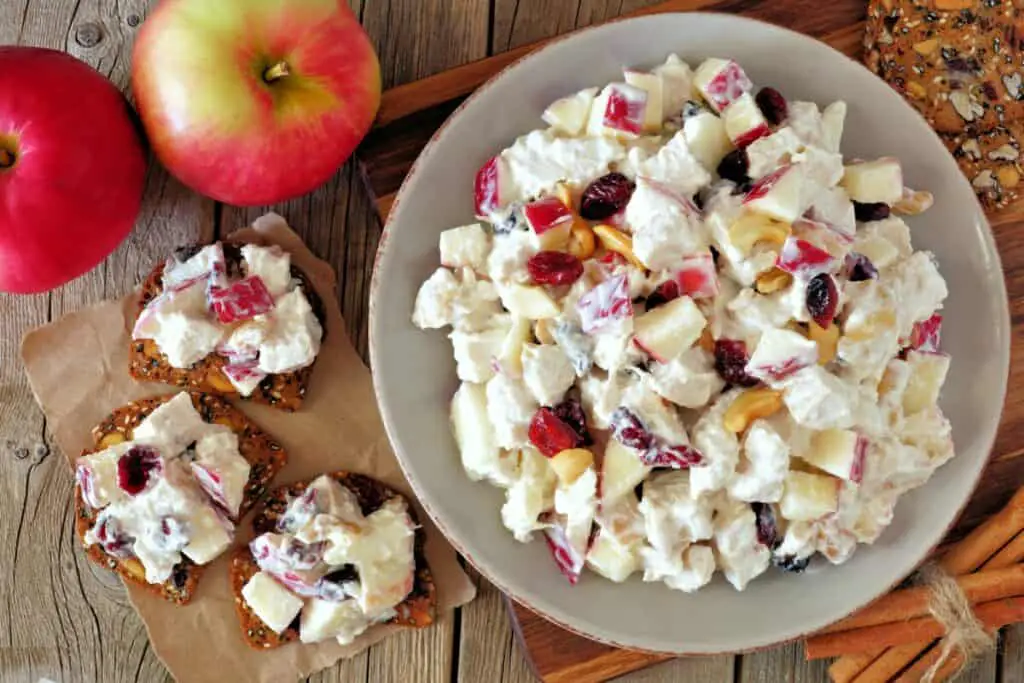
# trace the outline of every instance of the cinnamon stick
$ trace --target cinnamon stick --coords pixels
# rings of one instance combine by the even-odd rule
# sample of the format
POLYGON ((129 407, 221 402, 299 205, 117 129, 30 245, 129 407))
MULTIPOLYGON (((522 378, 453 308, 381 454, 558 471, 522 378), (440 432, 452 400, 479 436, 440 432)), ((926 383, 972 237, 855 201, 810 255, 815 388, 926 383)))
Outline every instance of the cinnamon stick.
MULTIPOLYGON (((895 683, 919 683, 942 655, 942 643, 940 642, 895 679, 895 683)), ((938 683, 944 680, 963 665, 963 654, 959 651, 953 651, 934 675, 931 683, 938 683)))
POLYGON ((982 569, 996 569, 1010 566, 1018 563, 1024 560, 1024 532, 1020 533, 984 564, 982 569))
MULTIPOLYGON (((808 641, 806 645, 806 659, 817 659, 855 653, 868 652, 887 647, 916 647, 918 655, 932 641, 944 635, 944 626, 932 617, 920 617, 909 621, 884 624, 840 633, 828 634, 808 641)), ((986 629, 995 630, 1006 624, 1024 621, 1024 597, 1013 597, 982 603, 974 610, 978 619, 986 629)), ((865 678, 864 675, 875 669, 884 656, 868 667, 856 681, 887 681, 892 676, 878 677, 872 674, 865 678)), ((903 665, 893 673, 897 673, 908 665, 910 661, 904 661, 903 665)))
MULTIPOLYGON (((884 596, 860 611, 824 629, 807 641, 812 641, 824 634, 841 632, 883 624, 903 621, 928 615, 931 590, 928 586, 917 586, 893 592, 884 596)), ((990 601, 1024 594, 1024 565, 1012 565, 1001 569, 987 569, 971 574, 967 574, 957 578, 957 583, 971 604, 990 601)))
MULTIPOLYGON (((1024 486, 1015 493, 1006 506, 975 529, 938 560, 939 567, 953 575, 965 574, 975 570, 1002 553, 1002 549, 1016 543, 1019 533, 1024 527, 1024 486)), ((855 679, 855 673, 870 671, 885 653, 882 647, 857 655, 856 659, 843 658, 834 663, 830 670, 835 669, 843 678, 832 677, 836 683, 845 683, 855 679)), ((919 655, 921 650, 916 650, 904 661, 903 667, 919 655)), ((912 649, 908 647, 898 656, 904 656, 912 649)))
POLYGON ((845 656, 838 659, 829 667, 828 672, 831 679, 834 683, 851 683, 859 673, 869 665, 884 652, 881 650, 877 650, 873 653, 866 653, 850 655, 845 656))
MULTIPOLYGON (((1024 532, 1020 533, 982 566, 984 571, 1014 565, 1024 559, 1024 532)), ((932 667, 941 655, 944 641, 940 640, 932 649, 927 652, 898 677, 897 683, 918 683, 932 667)), ((959 651, 953 651, 932 678, 933 683, 938 683, 945 680, 959 670, 963 664, 963 654, 959 651)), ((898 656, 893 658, 898 661, 898 656)))

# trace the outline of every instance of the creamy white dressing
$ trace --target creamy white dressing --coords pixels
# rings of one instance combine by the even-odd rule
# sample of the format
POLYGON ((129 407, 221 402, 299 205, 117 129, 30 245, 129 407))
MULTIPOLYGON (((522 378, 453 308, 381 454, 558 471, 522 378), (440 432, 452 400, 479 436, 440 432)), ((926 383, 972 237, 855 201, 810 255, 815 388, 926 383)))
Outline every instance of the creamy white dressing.
POLYGON ((227 379, 242 396, 250 396, 266 375, 291 372, 311 365, 319 352, 323 330, 297 280, 292 277, 290 254, 275 246, 267 247, 248 244, 241 248, 244 281, 229 279, 221 243, 214 243, 185 260, 169 259, 162 277, 164 291, 142 311, 133 331, 133 339, 152 339, 173 368, 188 368, 214 352, 229 359, 224 371, 227 379), (244 294, 227 295, 227 303, 219 304, 217 291, 234 290, 247 282, 253 283, 244 294), (230 321, 219 312, 218 305, 231 309, 230 321))
POLYGON ((449 327, 460 385, 450 412, 466 474, 506 490, 500 520, 519 542, 544 534, 559 568, 573 583, 584 566, 617 583, 636 573, 677 590, 696 591, 720 570, 738 591, 774 564, 798 572, 816 552, 836 564, 849 558, 859 543, 873 543, 891 521, 898 496, 923 482, 954 454, 948 423, 936 403, 949 359, 911 350, 948 294, 931 254, 913 251, 908 226, 897 216, 861 223, 852 197, 903 195, 845 165, 840 146, 847 105, 788 101, 786 113, 767 116, 751 96, 758 90, 735 62, 710 58, 694 71, 675 55, 649 72, 626 70, 623 82, 585 90, 552 103, 542 117, 551 127, 524 134, 488 163, 487 196, 475 198, 484 222, 445 230, 439 244, 441 267, 424 282, 417 296, 412 322, 423 330, 449 327), (575 439, 562 431, 554 451, 543 435, 554 411, 571 409, 578 401, 593 439, 588 460, 560 452, 575 439), (725 381, 741 370, 758 391, 777 391, 777 405, 739 425, 732 411, 748 390, 725 381), (552 281, 540 251, 587 253, 586 229, 597 227, 594 252, 567 282, 552 281), (693 297, 703 329, 664 313, 675 296, 693 297), (611 171, 632 187, 609 208, 600 206, 619 190, 587 188, 611 171), (716 347, 722 343, 743 348, 739 369, 729 369, 716 347), (561 206, 563 216, 555 222, 540 209, 561 206), (821 296, 835 297, 834 313, 816 302, 821 296), (738 170, 733 139, 746 147, 738 170), (822 288, 821 273, 831 278, 836 290, 822 288), (825 261, 800 262, 817 251, 825 261), (864 257, 872 268, 855 271, 864 257))

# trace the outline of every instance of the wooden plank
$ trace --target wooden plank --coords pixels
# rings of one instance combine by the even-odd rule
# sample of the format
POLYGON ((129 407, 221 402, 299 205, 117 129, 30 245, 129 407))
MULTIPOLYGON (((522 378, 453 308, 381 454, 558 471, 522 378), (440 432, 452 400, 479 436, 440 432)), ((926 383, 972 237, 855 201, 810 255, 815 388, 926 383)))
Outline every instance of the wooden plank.
MULTIPOLYGON (((727 655, 712 657, 677 658, 615 679, 616 683, 732 683, 735 679, 735 658, 727 655)), ((785 680, 788 682, 788 678, 773 679, 772 683, 785 680)), ((562 679, 569 683, 572 679, 562 679)))
POLYGON ((530 683, 537 677, 515 640, 510 623, 503 594, 475 571, 470 568, 469 573, 479 588, 476 599, 462 610, 461 635, 458 666, 458 683, 473 683, 484 681, 499 683, 530 683))
POLYGON ((820 683, 828 680, 827 676, 828 660, 820 660, 809 662, 805 661, 802 644, 796 643, 777 648, 746 654, 739 658, 737 683, 775 683, 779 681, 790 683, 820 683))
POLYGON ((1024 624, 1018 624, 1004 629, 1001 638, 1001 651, 999 679, 1006 683, 1012 683, 1018 681, 1024 681, 1024 624))
MULTIPOLYGON (((35 680, 43 675, 66 683, 92 681, 167 680, 167 674, 150 649, 144 627, 126 601, 118 580, 85 561, 70 530, 72 480, 63 457, 51 457, 51 441, 14 358, 17 344, 24 329, 130 289, 158 258, 164 258, 169 249, 183 242, 207 239, 212 235, 213 204, 190 194, 155 165, 148 174, 144 210, 131 237, 97 270, 47 295, 1 300, 5 329, 2 342, 0 433, 17 457, 0 460, 0 478, 6 491, 0 527, 6 546, 14 550, 0 594, 8 608, 0 620, 0 631, 6 634, 0 665, 4 680, 35 680)), ((108 75, 121 89, 127 89, 133 36, 151 3, 141 0, 30 0, 0 6, 0 43, 19 43, 64 49, 108 75)))

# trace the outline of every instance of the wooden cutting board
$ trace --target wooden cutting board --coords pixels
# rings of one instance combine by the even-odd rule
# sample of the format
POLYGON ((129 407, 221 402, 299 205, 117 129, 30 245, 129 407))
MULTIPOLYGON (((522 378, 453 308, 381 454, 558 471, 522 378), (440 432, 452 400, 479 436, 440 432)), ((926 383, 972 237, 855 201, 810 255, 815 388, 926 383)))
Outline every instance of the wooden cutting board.
MULTIPOLYGON (((440 125, 470 93, 505 67, 544 44, 545 40, 385 91, 376 125, 357 151, 361 172, 382 220, 386 220, 395 195, 416 157, 440 125)), ((547 683, 588 683, 604 680, 666 660, 667 656, 616 649, 578 636, 548 621, 524 607, 509 600, 512 624, 526 655, 539 677, 547 683)), ((669 0, 627 16, 694 10, 726 12, 762 19, 816 37, 857 60, 861 56, 866 4, 864 0, 768 0, 669 0)), ((993 455, 978 489, 948 540, 955 539, 1001 507, 1024 481, 1024 389, 1016 389, 1024 379, 1024 367, 1011 363, 1007 401, 993 455)), ((1024 341, 1024 201, 990 217, 1003 262, 1013 322, 1012 351, 1016 357, 1024 341)))

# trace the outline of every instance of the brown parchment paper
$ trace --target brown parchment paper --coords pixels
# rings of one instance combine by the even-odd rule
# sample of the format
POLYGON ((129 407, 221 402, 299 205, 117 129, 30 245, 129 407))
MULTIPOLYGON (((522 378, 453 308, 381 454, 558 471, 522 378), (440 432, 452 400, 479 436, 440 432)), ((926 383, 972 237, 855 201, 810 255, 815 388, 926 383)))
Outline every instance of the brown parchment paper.
MULTIPOLYGON (((439 616, 473 599, 476 590, 458 563, 454 552, 414 499, 389 445, 377 409, 370 375, 348 340, 334 291, 335 275, 330 266, 313 255, 279 215, 268 214, 247 229, 234 234, 232 239, 280 245, 291 253, 293 262, 307 273, 325 305, 327 333, 313 373, 303 409, 290 414, 265 406, 236 402, 249 416, 284 445, 290 461, 272 485, 289 483, 341 468, 378 478, 408 496, 427 535, 425 554, 436 581, 439 616)), ((46 415, 58 444, 71 462, 91 443, 90 429, 115 408, 138 398, 177 391, 167 385, 135 382, 127 373, 127 354, 137 292, 121 300, 103 303, 27 333, 22 342, 22 356, 33 392, 46 415)), ((243 642, 228 579, 228 552, 206 568, 193 602, 181 608, 128 585, 129 598, 144 621, 153 649, 177 680, 185 682, 242 681, 281 683, 298 679, 358 653, 400 629, 385 625, 374 627, 347 647, 332 641, 309 645, 292 643, 270 651, 256 651, 243 642)), ((250 516, 241 523, 235 545, 251 539, 250 516)))

